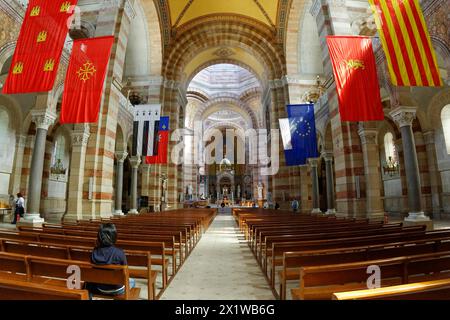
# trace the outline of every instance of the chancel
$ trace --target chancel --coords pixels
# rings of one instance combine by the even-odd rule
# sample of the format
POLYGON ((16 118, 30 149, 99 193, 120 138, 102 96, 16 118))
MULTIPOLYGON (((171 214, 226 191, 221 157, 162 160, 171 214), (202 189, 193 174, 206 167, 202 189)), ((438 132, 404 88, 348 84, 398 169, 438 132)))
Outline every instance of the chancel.
MULTIPOLYGON (((362 0, 344 1, 322 0, 120 0, 0 0, 0 293, 0 299, 151 300, 249 300, 450 299, 450 0, 362 0), (67 287, 68 267, 75 282, 67 287)), ((183 304, 177 314, 206 316, 214 311, 183 304)))

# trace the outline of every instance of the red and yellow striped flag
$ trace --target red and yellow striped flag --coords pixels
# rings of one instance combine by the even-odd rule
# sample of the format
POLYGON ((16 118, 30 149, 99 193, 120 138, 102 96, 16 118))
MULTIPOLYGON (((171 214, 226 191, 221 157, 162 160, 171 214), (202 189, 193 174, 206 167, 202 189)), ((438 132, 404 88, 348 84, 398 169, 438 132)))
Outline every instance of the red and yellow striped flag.
POLYGON ((379 36, 387 58, 388 66, 393 84, 397 86, 443 86, 443 82, 440 75, 436 57, 421 8, 418 0, 368 0, 373 10, 376 24, 378 28, 379 36))

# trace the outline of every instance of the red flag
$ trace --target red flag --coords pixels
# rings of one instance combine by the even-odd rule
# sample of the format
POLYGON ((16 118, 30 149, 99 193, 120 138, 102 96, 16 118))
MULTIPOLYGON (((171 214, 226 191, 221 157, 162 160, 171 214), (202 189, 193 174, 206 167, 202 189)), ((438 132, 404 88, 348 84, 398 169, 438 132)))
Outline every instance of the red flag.
POLYGON ((43 92, 52 90, 55 81, 64 44, 67 34, 72 11, 78 0, 30 0, 21 29, 12 61, 8 76, 3 88, 3 94, 12 94, 36 92, 43 92))
POLYGON ((169 117, 161 117, 159 122, 158 143, 158 150, 156 155, 146 157, 146 164, 168 164, 168 155, 169 133, 169 117))
POLYGON ((332 63, 336 85, 340 109, 341 121, 375 121, 384 119, 379 86, 375 59, 373 51, 371 39, 367 37, 337 36, 327 36, 327 42, 332 63))
POLYGON ((90 123, 97 122, 99 113, 100 103, 108 64, 114 39, 113 35, 104 37, 87 39, 82 39, 74 41, 72 53, 66 76, 61 110, 60 123, 90 123))

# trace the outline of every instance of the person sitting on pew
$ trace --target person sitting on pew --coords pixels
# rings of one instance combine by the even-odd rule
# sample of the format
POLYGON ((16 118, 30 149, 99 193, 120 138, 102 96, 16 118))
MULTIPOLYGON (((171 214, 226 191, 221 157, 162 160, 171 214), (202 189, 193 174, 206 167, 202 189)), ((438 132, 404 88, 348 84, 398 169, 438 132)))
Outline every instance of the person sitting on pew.
MULTIPOLYGON (((127 265, 126 255, 122 249, 115 247, 115 245, 117 238, 117 231, 115 225, 110 223, 100 225, 97 237, 97 245, 92 252, 91 257, 91 263, 98 265, 127 265)), ((112 296, 124 294, 125 286, 100 284, 92 283, 87 283, 86 288, 89 292, 91 300, 94 293, 95 294, 110 295, 112 296)), ((130 277, 130 288, 135 288, 135 280, 130 277)))

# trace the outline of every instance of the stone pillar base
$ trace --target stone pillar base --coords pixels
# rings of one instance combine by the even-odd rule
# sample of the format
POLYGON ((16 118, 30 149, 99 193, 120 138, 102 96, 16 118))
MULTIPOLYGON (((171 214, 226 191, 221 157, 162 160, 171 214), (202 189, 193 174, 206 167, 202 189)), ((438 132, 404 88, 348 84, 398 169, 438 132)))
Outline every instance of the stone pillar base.
POLYGON ((132 209, 127 213, 130 214, 138 214, 140 213, 136 210, 138 209, 132 209))
POLYGON ((337 211, 336 213, 336 209, 328 209, 325 214, 328 215, 336 215, 337 211))
POLYGON ((36 227, 42 227, 42 226, 45 221, 43 218, 41 218, 39 214, 25 214, 23 218, 21 218, 17 224, 17 226, 36 227))
POLYGON ((423 213, 425 212, 419 212, 417 213, 409 213, 408 217, 404 219, 403 225, 406 226, 410 226, 425 225, 427 231, 431 231, 434 229, 434 225, 432 220, 423 213))
POLYGON ((381 211, 382 212, 369 212, 367 215, 367 217, 371 220, 383 220, 384 222, 385 216, 385 212, 381 211))
POLYGON ((310 212, 313 214, 322 214, 322 210, 321 212, 320 208, 315 208, 310 212))
POLYGON ((117 210, 114 212, 114 216, 122 216, 125 214, 121 211, 123 210, 117 210))

